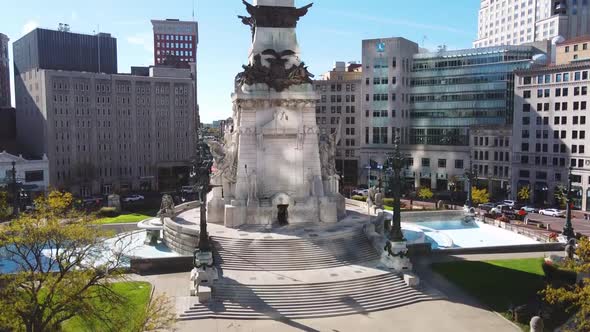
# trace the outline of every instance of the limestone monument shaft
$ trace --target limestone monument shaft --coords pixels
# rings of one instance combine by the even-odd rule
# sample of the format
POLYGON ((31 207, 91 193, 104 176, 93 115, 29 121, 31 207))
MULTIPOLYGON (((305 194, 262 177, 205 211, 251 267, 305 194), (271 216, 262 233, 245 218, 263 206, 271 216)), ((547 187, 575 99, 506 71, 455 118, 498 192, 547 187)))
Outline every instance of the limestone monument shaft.
POLYGON ((320 144, 320 136, 315 117, 316 93, 313 89, 312 78, 300 56, 300 49, 297 41, 296 28, 298 22, 307 12, 311 4, 301 8, 294 8, 294 0, 254 0, 253 5, 243 1, 249 16, 240 16, 241 22, 251 27, 252 35, 252 44, 249 52, 248 63, 236 77, 233 97, 233 123, 227 128, 224 143, 209 142, 215 161, 212 184, 221 186, 214 189, 208 202, 208 222, 223 223, 230 228, 246 224, 280 224, 310 222, 336 222, 344 212, 343 198, 338 192, 338 177, 334 169, 334 148, 340 135, 334 135, 320 144))

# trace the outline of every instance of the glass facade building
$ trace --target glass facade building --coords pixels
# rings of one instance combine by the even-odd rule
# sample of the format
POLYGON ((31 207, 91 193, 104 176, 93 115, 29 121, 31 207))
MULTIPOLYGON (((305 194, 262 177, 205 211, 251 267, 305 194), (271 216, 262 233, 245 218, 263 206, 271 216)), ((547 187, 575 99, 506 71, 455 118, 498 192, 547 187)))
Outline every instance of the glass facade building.
POLYGON ((410 144, 427 145, 469 146, 469 126, 512 124, 513 115, 514 70, 530 68, 533 57, 544 52, 532 46, 500 46, 483 48, 416 54, 413 58, 410 86, 411 121, 410 126, 410 144))

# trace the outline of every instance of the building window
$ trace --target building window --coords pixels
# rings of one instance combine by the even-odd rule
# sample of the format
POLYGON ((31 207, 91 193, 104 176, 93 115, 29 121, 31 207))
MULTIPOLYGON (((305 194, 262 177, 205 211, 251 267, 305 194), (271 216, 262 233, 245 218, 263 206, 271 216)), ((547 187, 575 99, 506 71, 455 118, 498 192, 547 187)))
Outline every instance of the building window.
POLYGON ((464 164, 463 160, 455 160, 455 168, 458 169, 462 169, 464 168, 464 164))
POLYGON ((430 159, 427 158, 423 158, 422 157, 421 162, 422 167, 430 167, 430 159))
POLYGON ((441 168, 446 168, 446 159, 438 159, 438 167, 441 168))

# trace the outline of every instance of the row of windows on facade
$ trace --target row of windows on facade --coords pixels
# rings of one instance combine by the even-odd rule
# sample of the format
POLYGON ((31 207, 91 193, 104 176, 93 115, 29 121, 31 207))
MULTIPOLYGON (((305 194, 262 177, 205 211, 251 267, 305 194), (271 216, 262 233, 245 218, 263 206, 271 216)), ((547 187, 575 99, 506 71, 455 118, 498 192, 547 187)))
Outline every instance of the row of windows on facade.
MULTIPOLYGON (((577 125, 586 125, 586 116, 572 116, 572 124, 577 125)), ((568 116, 555 116, 553 123, 555 125, 567 125, 568 116)), ((536 116, 536 125, 548 125, 549 117, 544 117, 536 116)), ((522 117, 522 125, 526 126, 531 124, 530 117, 522 117)))
MULTIPOLYGON (((337 102, 343 102, 343 101, 348 103, 357 101, 356 100, 356 96, 354 95, 346 95, 345 94, 344 99, 342 95, 331 95, 330 98, 330 102, 334 103, 337 102)), ((316 100, 322 103, 326 103, 328 100, 326 95, 321 95, 320 99, 316 100)))
MULTIPOLYGON (((493 156, 493 161, 509 162, 510 160, 510 152, 494 151, 493 156)), ((491 151, 487 151, 475 150, 477 151, 473 151, 473 156, 474 160, 479 160, 490 161, 489 155, 490 156, 491 151)))
POLYGON ((504 81, 509 81, 511 74, 505 73, 495 73, 491 74, 484 74, 473 76, 451 77, 453 78, 445 77, 412 78, 410 81, 410 87, 425 86, 453 85, 472 84, 477 84, 504 81))
MULTIPOLYGON (((374 77, 373 80, 373 85, 389 85, 390 81, 388 77, 374 77)), ((402 78, 402 84, 403 86, 410 85, 410 79, 408 78, 402 78)), ((396 86, 397 82, 397 78, 398 77, 394 76, 391 79, 391 84, 396 86)), ((368 76, 365 80, 367 86, 370 85, 371 81, 369 77, 368 76)))
MULTIPOLYGON (((116 91, 119 93, 130 93, 132 87, 128 84, 116 84, 116 91)), ((150 83, 146 82, 143 84, 146 86, 138 86, 136 89, 136 93, 141 94, 149 94, 151 90, 149 86, 150 83)), ((68 90, 68 83, 55 80, 53 83, 54 90, 68 90)), ((110 84, 96 84, 96 92, 110 92, 110 84)), ((156 94, 169 94, 170 88, 167 86, 156 86, 156 94)), ((74 86, 74 90, 89 91, 89 84, 75 83, 74 86)), ((175 94, 182 94, 186 95, 188 91, 188 86, 176 86, 175 89, 175 94)))
MULTIPOLYGON (((323 124, 327 124, 327 118, 325 117, 316 117, 316 124, 320 125, 323 124)), ((345 120, 345 124, 350 125, 354 125, 355 123, 355 118, 353 117, 346 117, 345 120)), ((339 124, 340 122, 340 118, 336 117, 331 117, 330 120, 330 124, 339 124)))
MULTIPOLYGON (((493 137, 493 143, 492 147, 509 147, 510 145, 510 139, 506 137, 493 137)), ((473 141, 473 145, 476 146, 490 146, 489 143, 491 141, 489 136, 474 136, 473 141)))
MULTIPOLYGON (((338 92, 342 91, 343 87, 343 84, 330 84, 330 91, 333 92, 338 92)), ((327 92, 327 84, 316 84, 315 87, 315 91, 327 92)), ((344 85, 345 89, 345 92, 354 92, 356 88, 356 84, 346 84, 344 85)))
MULTIPOLYGON (((365 127, 365 144, 388 144, 389 142, 388 135, 389 127, 365 127), (370 136, 370 132, 372 132, 372 142, 369 140, 370 136)), ((395 144, 394 139, 400 132, 400 128, 391 127, 391 144, 395 144)), ((403 137, 404 128, 401 128, 403 137)))
MULTIPOLYGON (((458 160, 454 160, 454 163, 455 169, 463 169, 464 167, 464 161, 461 159, 456 159, 458 160)), ((431 159, 429 158, 421 158, 421 166, 424 167, 431 167, 431 159)), ((438 168, 447 168, 447 159, 438 159, 437 162, 438 168)), ((414 158, 407 158, 406 160, 406 164, 409 168, 410 167, 414 166, 414 158)))
POLYGON ((568 72, 552 74, 547 74, 537 75, 536 77, 530 76, 519 77, 519 80, 524 85, 538 84, 537 85, 554 83, 565 82, 569 82, 572 76, 574 81, 589 80, 588 71, 576 71, 572 72, 568 72))
MULTIPOLYGON (((327 110, 327 106, 318 106, 320 105, 316 106, 316 114, 325 114, 327 110)), ((340 114, 342 113, 342 106, 330 106, 331 113, 335 113, 340 114)), ((354 106, 345 106, 345 113, 350 114, 354 114, 356 111, 356 107, 354 106)))
POLYGON ((509 54, 503 53, 498 53, 486 55, 472 56, 452 60, 448 60, 445 58, 437 58, 425 60, 415 60, 413 66, 413 71, 438 70, 442 70, 450 68, 469 66, 481 65, 504 62, 507 62, 530 59, 532 53, 528 52, 514 52, 509 54))
POLYGON ((507 166, 500 166, 494 165, 492 169, 493 169, 493 173, 492 174, 488 173, 489 167, 488 165, 474 164, 474 166, 478 172, 478 174, 485 177, 491 175, 496 177, 500 177, 509 178, 509 172, 510 168, 507 166))
MULTIPOLYGON (((543 171, 536 171, 535 174, 535 179, 538 180, 547 180, 548 178, 548 173, 543 171)), ((531 176, 531 171, 529 170, 520 170, 519 172, 519 176, 520 178, 529 179, 531 176)), ((562 173, 554 173, 554 181, 562 181, 565 177, 562 176, 562 173)), ((573 176, 573 183, 581 183, 581 176, 573 176)), ((563 159, 563 165, 561 166, 565 166, 565 159, 563 159)), ((590 176, 589 178, 589 185, 590 183, 590 176)))
MULTIPOLYGON (((374 72, 382 72, 381 69, 386 69, 390 67, 390 63, 393 69, 397 68, 397 57, 387 58, 389 57, 383 57, 382 56, 373 59, 373 66, 374 72)), ((407 58, 402 58, 402 70, 409 73, 411 65, 411 60, 407 58)), ((369 70, 370 66, 368 63, 365 67, 369 70)))
MULTIPOLYGON (((375 118, 380 118, 389 117, 389 112, 386 110, 373 110, 372 113, 372 117, 375 118)), ((402 118, 404 117, 408 117, 409 115, 409 111, 407 110, 402 110, 401 114, 402 118)), ((396 110, 391 110, 391 117, 395 118, 397 114, 396 110)), ((366 109, 365 114, 366 118, 371 116, 371 111, 367 110, 366 109)))
POLYGON ((175 50, 161 50, 163 51, 157 50, 156 52, 157 56, 164 55, 173 55, 185 57, 192 57, 193 55, 193 51, 175 50))
POLYGON ((156 34, 155 36, 156 40, 160 40, 177 41, 191 41, 193 40, 193 36, 191 35, 180 35, 162 34, 156 34))
MULTIPOLYGON (((389 95, 387 94, 373 94, 372 96, 372 100, 375 101, 388 101, 389 99, 389 95)), ((402 96, 402 102, 408 102, 410 98, 405 94, 401 94, 402 96)), ((392 101, 396 101, 396 93, 392 93, 391 95, 391 99, 392 101)), ((366 94, 365 102, 366 100, 367 102, 371 100, 370 94, 366 94)))
POLYGON ((157 48, 170 48, 175 49, 173 48, 180 49, 192 49, 193 47, 192 43, 177 43, 171 42, 173 43, 167 42, 161 42, 163 43, 157 42, 156 45, 157 48))
MULTIPOLYGON (((551 161, 551 165, 548 164, 549 159, 545 156, 535 156, 534 158, 534 165, 539 166, 566 167, 566 158, 562 158, 552 157, 551 161)), ((571 158, 570 161, 570 166, 577 168, 584 168, 586 164, 586 159, 581 159, 571 158)), ((533 164, 529 162, 529 156, 521 156, 521 164, 526 165, 533 164)), ((520 177, 528 177, 528 175, 524 176, 521 169, 520 177)))
MULTIPOLYGON (((581 44, 577 44, 573 45, 573 52, 576 52, 580 50, 588 50, 588 43, 583 43, 581 44)), ((565 53, 569 53, 570 51, 570 46, 565 46, 565 53)))
MULTIPOLYGON (((571 139, 581 139, 581 140, 585 139, 585 131, 583 130, 577 131, 579 130, 571 130, 571 139)), ((560 130, 553 130, 553 139, 567 139, 567 132, 569 131, 564 130, 558 131, 560 130)), ((548 139, 549 134, 549 130, 536 130, 536 139, 548 139)), ((529 130, 522 130, 521 138, 526 139, 531 138, 529 130)))
MULTIPOLYGON (((534 152, 541 153, 539 152, 548 153, 549 151, 549 144, 545 143, 536 143, 534 152)), ((569 153, 580 154, 585 154, 585 145, 571 145, 569 153)), ((568 153, 566 144, 553 144, 553 153, 568 153)), ((521 143, 521 152, 529 152, 529 143, 521 143)))
MULTIPOLYGON (((554 111, 568 111, 568 102, 555 102, 554 105, 554 111)), ((587 101, 577 101, 573 103, 573 110, 587 110, 587 101)), ((550 111, 550 103, 537 103, 536 112, 546 111, 550 111)), ((526 113, 531 111, 531 104, 523 104, 523 112, 526 113)))
POLYGON ((410 102, 411 104, 423 102, 445 102, 468 101, 476 101, 489 100, 506 99, 506 91, 491 91, 489 92, 466 93, 448 94, 420 95, 412 95, 410 98, 410 102))

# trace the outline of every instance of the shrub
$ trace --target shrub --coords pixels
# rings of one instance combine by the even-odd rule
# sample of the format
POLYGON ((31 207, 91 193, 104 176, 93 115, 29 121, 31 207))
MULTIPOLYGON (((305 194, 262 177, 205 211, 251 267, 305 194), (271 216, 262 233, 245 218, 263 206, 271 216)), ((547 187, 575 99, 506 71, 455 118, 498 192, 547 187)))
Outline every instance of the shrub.
POLYGON ((392 198, 384 198, 383 201, 384 205, 391 206, 395 205, 394 204, 394 199, 392 198))
POLYGON ((366 196, 354 195, 356 196, 352 196, 351 199, 358 201, 365 202, 367 201, 367 197, 366 196))
POLYGON ((554 287, 560 287, 574 285, 577 280, 577 276, 576 272, 569 270, 562 269, 552 264, 547 264, 549 263, 545 262, 541 265, 545 275, 546 282, 550 284, 554 287))
POLYGON ((431 188, 423 187, 419 189, 418 196, 421 199, 426 200, 430 200, 433 196, 433 192, 429 189, 431 188))
POLYGON ((101 207, 97 214, 100 217, 116 217, 120 214, 116 209, 115 207, 101 207))

